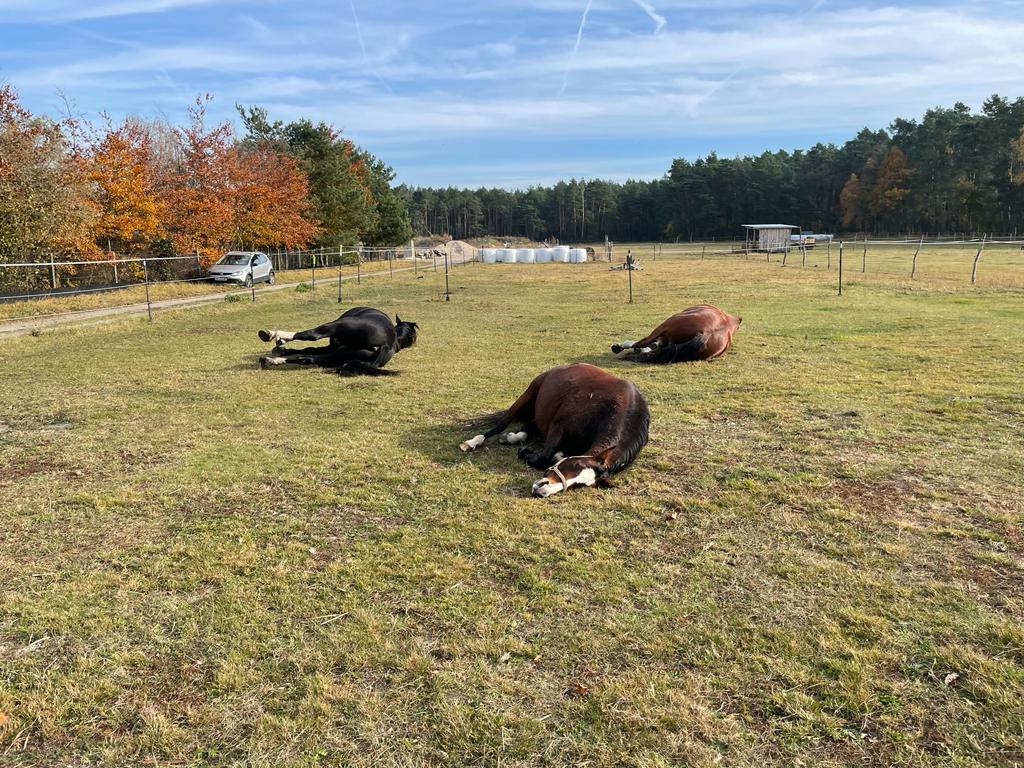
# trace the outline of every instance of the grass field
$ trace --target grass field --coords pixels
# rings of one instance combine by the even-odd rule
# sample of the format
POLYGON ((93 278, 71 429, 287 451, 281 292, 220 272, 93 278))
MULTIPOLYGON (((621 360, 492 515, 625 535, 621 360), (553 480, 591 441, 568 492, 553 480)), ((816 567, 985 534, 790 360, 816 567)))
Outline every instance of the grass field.
POLYGON ((636 304, 625 304, 626 274, 599 265, 471 265, 454 270, 449 304, 439 275, 366 281, 351 297, 421 324, 420 344, 393 359, 399 378, 343 379, 311 370, 257 370, 259 327, 307 328, 339 313, 332 291, 285 292, 242 302, 0 341, 0 765, 505 766, 1024 765, 1024 392, 1024 315, 1019 292, 896 286, 852 278, 842 299, 823 271, 732 260, 647 259, 635 279, 636 304), (566 492, 546 501, 528 497, 535 475, 501 445, 462 455, 463 420, 510 404, 537 371, 571 359, 595 362, 636 381, 651 403, 651 443, 613 489, 566 492), (745 319, 730 353, 710 364, 631 368, 606 352, 610 342, 641 335, 672 311, 708 300, 745 319))

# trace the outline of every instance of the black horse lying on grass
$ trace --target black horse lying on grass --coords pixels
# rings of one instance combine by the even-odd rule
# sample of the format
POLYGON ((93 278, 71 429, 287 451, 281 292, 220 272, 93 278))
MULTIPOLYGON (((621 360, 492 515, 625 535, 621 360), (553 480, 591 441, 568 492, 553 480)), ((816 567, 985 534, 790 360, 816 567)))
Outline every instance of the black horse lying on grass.
POLYGON ((394 325, 385 313, 371 307, 353 307, 334 321, 309 330, 294 333, 280 330, 261 330, 257 333, 262 341, 275 341, 277 345, 273 353, 260 359, 261 368, 285 364, 314 365, 334 370, 341 375, 397 375, 395 371, 382 370, 388 361, 400 350, 410 346, 416 342, 418 327, 416 323, 403 321, 396 315, 394 325), (330 338, 329 345, 294 349, 286 349, 283 343, 291 341, 316 341, 324 338, 330 338))

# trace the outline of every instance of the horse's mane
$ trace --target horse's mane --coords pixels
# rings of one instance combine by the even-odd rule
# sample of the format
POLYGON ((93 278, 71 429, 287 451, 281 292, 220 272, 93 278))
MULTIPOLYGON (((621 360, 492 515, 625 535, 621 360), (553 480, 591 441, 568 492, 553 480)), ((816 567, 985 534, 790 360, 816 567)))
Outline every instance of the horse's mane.
POLYGON ((619 450, 616 460, 608 469, 609 473, 618 472, 628 467, 635 459, 649 439, 649 411, 645 398, 639 390, 634 387, 634 398, 625 416, 623 432, 620 436, 619 450))

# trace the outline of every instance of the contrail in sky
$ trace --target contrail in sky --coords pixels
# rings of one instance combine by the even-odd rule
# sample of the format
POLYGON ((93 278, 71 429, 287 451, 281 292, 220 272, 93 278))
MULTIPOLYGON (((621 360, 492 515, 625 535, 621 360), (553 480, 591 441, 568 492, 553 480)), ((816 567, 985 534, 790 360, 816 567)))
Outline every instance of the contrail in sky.
MULTIPOLYGON (((714 85, 709 92, 699 97, 698 103, 703 103, 712 97, 739 74, 747 65, 741 64, 728 74, 725 78, 714 85)), ((791 23, 795 25, 799 23, 820 9, 828 0, 814 0, 814 2, 804 11, 796 16, 791 23)))
POLYGON ((651 3, 646 0, 633 0, 635 4, 639 6, 656 24, 655 33, 660 32, 667 24, 665 17, 659 14, 651 3))
POLYGON ((569 71, 576 57, 580 45, 588 14, 590 12, 593 0, 588 0, 584 10, 578 30, 574 47, 564 72, 561 87, 557 96, 562 96, 567 86, 569 71))
POLYGON ((373 69, 369 60, 355 6, 354 0, 350 0, 350 5, 357 35, 358 40, 366 66, 372 73, 373 69))

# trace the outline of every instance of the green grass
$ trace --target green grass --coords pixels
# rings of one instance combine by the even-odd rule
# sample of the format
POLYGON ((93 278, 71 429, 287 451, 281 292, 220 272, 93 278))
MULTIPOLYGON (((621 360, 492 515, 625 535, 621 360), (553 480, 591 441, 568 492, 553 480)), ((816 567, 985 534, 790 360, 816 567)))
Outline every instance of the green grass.
POLYGON ((469 266, 453 271, 451 303, 444 302, 441 275, 367 281, 348 296, 421 324, 421 343, 395 357, 396 379, 344 379, 313 370, 257 370, 257 327, 305 328, 338 314, 331 291, 287 292, 231 303, 0 342, 0 691, 0 765, 507 766, 1015 765, 1024 762, 1024 529, 1022 524, 1024 315, 1019 293, 895 287, 854 279, 841 299, 823 272, 731 260, 660 259, 635 275, 635 305, 625 304, 626 274, 591 265, 469 266), (569 360, 593 361, 636 381, 650 401, 652 441, 615 488, 579 490, 542 501, 528 497, 534 476, 507 446, 460 454, 463 419, 507 406, 538 371, 569 360), (674 310, 709 300, 745 318, 732 351, 711 364, 631 368, 606 352, 611 341, 638 337, 674 310))

